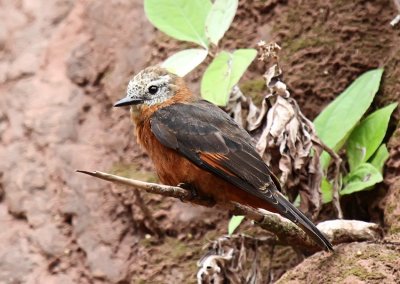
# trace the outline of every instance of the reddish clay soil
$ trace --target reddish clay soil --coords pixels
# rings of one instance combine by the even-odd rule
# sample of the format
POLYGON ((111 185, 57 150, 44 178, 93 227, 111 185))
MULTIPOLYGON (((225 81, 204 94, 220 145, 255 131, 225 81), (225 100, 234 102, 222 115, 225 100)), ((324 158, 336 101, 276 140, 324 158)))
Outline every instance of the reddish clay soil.
MULTIPOLYGON (((144 152, 136 144, 127 110, 112 109, 112 104, 123 95, 129 77, 149 64, 157 63, 184 46, 155 31, 145 17, 141 0, 98 1, 90 0, 20 0, 16 1, 0 1, 0 229, 0 283, 195 283, 196 263, 204 252, 203 245, 226 233, 229 214, 143 193, 137 194, 128 189, 75 173, 75 169, 98 170, 115 173, 147 181, 156 181, 151 164, 144 152), (152 213, 152 223, 139 207, 143 203, 152 213)), ((254 46, 260 39, 277 41, 283 48, 281 59, 285 80, 307 116, 312 118, 362 72, 377 67, 385 67, 383 84, 373 108, 400 99, 400 29, 390 27, 389 22, 398 12, 391 0, 361 1, 304 0, 240 1, 238 13, 222 45, 229 49, 254 46)), ((284 276, 282 283, 320 283, 330 279, 335 283, 394 283, 399 280, 399 252, 396 247, 378 244, 352 244, 338 249, 341 254, 360 258, 356 261, 344 261, 341 256, 329 257, 322 253, 314 255, 284 276), (334 274, 342 267, 344 262, 351 274, 334 274), (317 270, 327 271, 325 275, 316 272, 306 276, 303 271, 317 270), (360 270, 359 266, 373 267, 374 271, 360 270), (388 253, 376 256, 370 250, 388 253)), ((385 174, 385 183, 367 198, 378 200, 366 209, 365 219, 382 220, 387 232, 387 239, 393 242, 400 240, 400 207, 399 203, 400 181, 400 133, 398 129, 389 140, 390 156, 385 174)), ((277 256, 274 274, 275 281, 288 269, 301 261, 292 251, 285 250, 277 256)), ((244 89, 252 90, 254 84, 260 81, 264 66, 255 62, 241 84, 244 89)), ((194 91, 198 89, 198 81, 205 64, 188 76, 194 91)), ((255 235, 264 233, 246 223, 241 230, 255 235)))

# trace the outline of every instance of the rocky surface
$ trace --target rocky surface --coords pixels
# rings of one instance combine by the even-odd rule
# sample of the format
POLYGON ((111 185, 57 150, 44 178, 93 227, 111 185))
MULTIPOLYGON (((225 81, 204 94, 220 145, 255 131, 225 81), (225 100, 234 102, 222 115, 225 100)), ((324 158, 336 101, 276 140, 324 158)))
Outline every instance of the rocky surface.
POLYGON ((102 280, 113 284, 130 278, 129 265, 135 261, 131 251, 138 241, 138 236, 133 233, 132 219, 127 208, 110 189, 110 185, 75 174, 75 169, 110 169, 114 163, 120 162, 128 147, 133 161, 136 155, 141 155, 138 149, 132 147, 129 120, 123 112, 117 112, 111 109, 111 104, 122 95, 125 82, 129 74, 142 68, 145 63, 145 50, 140 48, 148 43, 151 38, 151 28, 145 20, 140 1, 116 1, 109 3, 90 1, 6 1, 1 4, 1 25, 0 102, 0 169, 3 200, 0 204, 0 227, 4 228, 0 233, 0 283, 91 283, 102 280), (108 81, 108 91, 102 87, 104 79, 108 81), (117 28, 130 23, 125 29, 117 28))
POLYGON ((384 219, 386 228, 388 232, 388 238, 395 241, 400 241, 400 202, 399 204, 400 196, 400 123, 389 141, 388 146, 390 150, 389 154, 390 156, 386 166, 386 173, 385 182, 388 186, 388 191, 385 200, 383 201, 384 213, 385 218, 384 219))
POLYGON ((353 244, 340 245, 336 247, 335 253, 329 254, 323 252, 315 254, 305 260, 299 265, 282 276, 277 283, 297 284, 310 283, 344 283, 348 284, 359 283, 397 283, 400 278, 400 273, 398 269, 400 262, 400 247, 389 244, 384 245, 380 244, 352 243, 353 244))

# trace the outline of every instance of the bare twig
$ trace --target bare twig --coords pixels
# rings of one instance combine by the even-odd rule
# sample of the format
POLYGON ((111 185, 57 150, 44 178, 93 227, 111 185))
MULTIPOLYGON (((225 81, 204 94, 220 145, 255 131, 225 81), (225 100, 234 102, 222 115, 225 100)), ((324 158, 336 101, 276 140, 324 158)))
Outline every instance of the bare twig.
MULTIPOLYGON (((188 201, 195 204, 210 207, 214 206, 230 210, 234 215, 243 215, 257 224, 264 229, 277 235, 279 240, 276 242, 289 245, 301 251, 311 253, 322 249, 312 241, 303 231, 290 221, 279 215, 260 209, 256 209, 233 202, 218 203, 203 196, 193 196, 191 192, 181 187, 164 185, 139 181, 97 171, 78 171, 78 172, 115 183, 121 184, 144 190, 150 193, 163 195, 164 196, 178 198, 182 201, 188 201)), ((344 230, 340 226, 336 229, 330 226, 329 230, 344 230)), ((366 235, 362 233, 355 234, 354 232, 349 232, 353 235, 366 235)), ((346 220, 341 220, 342 224, 346 224, 346 220)), ((336 238, 333 233, 331 238, 336 238)), ((336 239, 333 239, 334 244, 336 239)))
POLYGON ((322 249, 317 245, 299 228, 291 222, 280 215, 263 210, 258 210, 234 202, 224 203, 217 203, 207 198, 200 196, 192 196, 191 192, 181 187, 164 185, 139 181, 97 171, 77 171, 97 178, 112 182, 130 186, 147 191, 147 192, 180 199, 182 201, 188 201, 192 203, 204 206, 211 207, 215 206, 229 210, 236 215, 243 215, 257 224, 264 229, 277 235, 279 239, 280 243, 289 245, 305 252, 315 252, 322 249))
POLYGON ((390 23, 391 26, 393 27, 397 25, 400 21, 400 0, 393 0, 394 3, 399 13, 390 23))
POLYGON ((342 160, 339 155, 319 139, 315 136, 311 138, 313 143, 320 145, 322 149, 328 153, 334 161, 335 166, 334 171, 333 192, 333 201, 332 199, 335 208, 337 212, 338 218, 341 219, 343 218, 343 213, 341 209, 340 203, 339 190, 340 168, 342 161, 342 160))
POLYGON ((286 244, 299 249, 304 252, 313 252, 321 250, 302 230, 287 219, 277 214, 266 211, 261 209, 257 210, 248 207, 237 203, 232 202, 234 207, 232 210, 234 215, 243 215, 252 220, 259 226, 265 230, 274 233, 280 241, 276 243, 286 244))
POLYGON ((140 181, 127 178, 119 176, 98 171, 89 171, 77 170, 77 172, 82 173, 98 178, 112 182, 121 184, 133 187, 144 190, 150 193, 157 194, 168 197, 172 197, 177 198, 183 201, 190 201, 193 203, 201 205, 208 207, 212 207, 216 203, 208 199, 200 198, 193 198, 191 192, 180 187, 174 186, 168 186, 159 184, 140 181))
POLYGON ((390 23, 390 25, 394 27, 395 26, 400 22, 400 14, 398 14, 390 23))

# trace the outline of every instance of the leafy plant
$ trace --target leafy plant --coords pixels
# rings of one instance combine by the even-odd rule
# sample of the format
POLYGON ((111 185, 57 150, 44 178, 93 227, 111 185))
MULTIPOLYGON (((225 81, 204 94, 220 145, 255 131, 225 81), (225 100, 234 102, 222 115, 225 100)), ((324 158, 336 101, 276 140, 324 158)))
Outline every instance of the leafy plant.
POLYGON ((220 106, 224 106, 227 104, 232 87, 237 84, 239 80, 250 64, 255 58, 257 53, 255 49, 239 49, 232 52, 226 51, 220 51, 214 56, 210 50, 217 49, 219 42, 229 28, 235 15, 238 5, 238 0, 215 0, 212 4, 211 0, 144 0, 144 6, 147 17, 153 25, 166 34, 178 40, 191 42, 200 46, 197 48, 193 48, 180 51, 176 53, 163 62, 162 66, 175 73, 180 76, 184 76, 195 68, 205 60, 207 56, 214 57, 211 63, 203 74, 201 85, 201 94, 203 98, 211 102, 220 106))
MULTIPOLYGON (((378 91, 383 69, 377 69, 365 73, 357 79, 341 94, 320 113, 314 121, 315 128, 320 139, 329 147, 335 150, 339 150, 343 145, 352 130, 360 120, 370 106, 377 91, 378 91)), ((322 156, 321 163, 324 169, 328 167, 330 156, 325 152, 322 156)))
POLYGON ((397 105, 396 102, 376 111, 364 119, 352 132, 346 144, 346 152, 350 168, 350 170, 354 170, 356 168, 362 163, 367 161, 375 152, 379 148, 381 143, 385 136, 390 117, 397 105))
MULTIPOLYGON (((314 121, 317 132, 321 140, 335 151, 339 151, 344 145, 346 150, 346 154, 349 166, 349 172, 342 178, 343 188, 339 191, 340 195, 344 195, 368 189, 383 180, 382 173, 384 164, 388 157, 388 152, 385 144, 381 144, 386 134, 390 117, 392 113, 397 106, 397 103, 393 103, 374 112, 362 120, 361 119, 372 103, 373 99, 379 88, 381 77, 383 72, 382 68, 366 72, 357 79, 340 95, 329 105, 320 114, 314 121)), ((321 186, 323 197, 323 202, 326 203, 332 201, 332 186, 327 179, 323 179, 321 186)), ((325 152, 321 157, 321 163, 326 171, 329 164, 329 157, 325 152)))

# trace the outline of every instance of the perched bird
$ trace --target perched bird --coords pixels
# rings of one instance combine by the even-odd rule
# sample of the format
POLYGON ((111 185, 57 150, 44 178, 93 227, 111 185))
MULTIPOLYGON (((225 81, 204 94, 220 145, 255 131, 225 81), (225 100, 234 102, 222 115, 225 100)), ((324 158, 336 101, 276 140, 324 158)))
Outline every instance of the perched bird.
POLYGON ((138 143, 142 145, 148 153, 153 162, 158 175, 161 182, 168 185, 186 184, 193 188, 200 194, 210 197, 219 202, 233 201, 243 204, 281 214, 299 226, 318 244, 327 250, 333 250, 332 245, 310 220, 287 200, 279 191, 279 183, 257 152, 251 142, 251 138, 245 130, 235 123, 233 119, 218 107, 192 94, 181 78, 160 67, 148 67, 137 74, 128 84, 126 97, 115 103, 114 107, 131 106, 131 116, 136 126, 136 132, 138 143))

